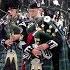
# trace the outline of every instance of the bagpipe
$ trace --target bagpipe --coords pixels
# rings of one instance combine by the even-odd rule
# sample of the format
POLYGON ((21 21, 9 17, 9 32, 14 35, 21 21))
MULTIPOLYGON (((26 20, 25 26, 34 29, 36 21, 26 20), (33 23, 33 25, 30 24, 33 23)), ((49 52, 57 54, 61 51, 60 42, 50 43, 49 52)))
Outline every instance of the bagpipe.
MULTIPOLYGON (((23 59, 27 59, 28 58, 29 59, 31 56, 29 53, 31 49, 33 49, 34 48, 34 46, 29 46, 25 48, 24 52, 26 52, 26 54, 24 53, 24 55, 23 55, 23 59), (29 58, 28 57, 29 57, 29 58)), ((44 51, 43 49, 42 54, 44 58, 50 59, 52 57, 52 55, 50 51, 44 51)), ((50 45, 50 49, 51 49, 58 46, 57 42, 54 41, 54 40, 49 40, 48 42, 45 43, 48 43, 50 45)), ((44 22, 46 20, 46 22, 49 22, 50 20, 47 17, 49 17, 49 16, 44 17, 44 22), (48 20, 47 19, 48 19, 48 20)), ((35 34, 39 31, 38 29, 33 33, 33 36, 35 36, 35 34)), ((36 26, 37 29, 39 26, 36 26)), ((37 25, 37 23, 35 25, 37 25)), ((38 21, 39 22, 40 20, 38 21)), ((53 26, 51 25, 53 27, 53 26)), ((40 29, 41 30, 41 29, 40 29)), ((57 31, 58 31, 58 30, 57 31)), ((42 32, 43 32, 43 31, 42 32)), ((43 34, 43 33, 42 34, 43 34)), ((47 34, 46 35, 47 35, 47 34)), ((54 36, 54 35, 53 35, 54 36)), ((48 37, 48 36, 47 36, 48 37)), ((44 40, 44 39, 43 39, 44 40)))

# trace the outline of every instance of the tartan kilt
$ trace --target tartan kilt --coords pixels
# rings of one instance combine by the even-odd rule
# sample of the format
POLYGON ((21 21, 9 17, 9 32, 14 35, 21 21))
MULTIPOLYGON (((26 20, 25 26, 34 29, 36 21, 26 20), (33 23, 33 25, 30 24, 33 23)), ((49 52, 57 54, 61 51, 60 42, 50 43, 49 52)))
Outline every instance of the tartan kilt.
POLYGON ((45 60, 43 60, 42 70, 53 70, 53 66, 52 59, 47 60, 46 58, 45 60))
POLYGON ((66 42, 67 41, 63 42, 63 47, 61 47, 60 51, 61 49, 59 56, 59 70, 70 70, 70 66, 69 57, 68 59, 69 55, 67 54, 70 54, 70 53, 67 52, 70 52, 70 50, 66 42))
MULTIPOLYGON (((45 59, 41 62, 43 62, 42 66, 42 70, 53 70, 53 68, 52 59, 49 60, 45 59)), ((25 66, 26 66, 25 69, 26 70, 31 70, 31 61, 27 62, 25 66)))
MULTIPOLYGON (((17 55, 16 58, 17 56, 17 60, 18 70, 21 70, 22 62, 22 51, 21 50, 16 47, 18 46, 14 47, 16 46, 11 47, 14 49, 17 55)), ((0 70, 3 70, 5 66, 5 61, 7 53, 7 50, 5 49, 2 51, 0 51, 1 55, 0 53, 1 58, 0 63, 0 70)), ((1 46, 0 45, 0 47, 1 47, 1 46)))

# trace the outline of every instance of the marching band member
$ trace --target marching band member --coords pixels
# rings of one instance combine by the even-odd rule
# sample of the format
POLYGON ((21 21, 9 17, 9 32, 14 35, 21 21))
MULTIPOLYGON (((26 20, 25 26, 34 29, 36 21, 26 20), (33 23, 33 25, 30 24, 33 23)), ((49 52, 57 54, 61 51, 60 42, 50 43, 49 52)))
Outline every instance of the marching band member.
MULTIPOLYGON (((21 60, 21 58, 22 57, 20 53, 20 50, 18 50, 19 52, 17 52, 16 48, 17 48, 18 41, 19 42, 21 37, 23 37, 23 35, 21 34, 23 30, 22 26, 21 28, 19 24, 23 22, 22 16, 20 14, 18 9, 19 9, 19 2, 17 0, 14 1, 14 0, 9 1, 6 3, 6 6, 8 11, 7 11, 7 16, 2 20, 8 22, 6 24, 4 23, 4 31, 5 31, 5 37, 3 39, 5 39, 5 41, 4 41, 4 46, 7 49, 7 55, 5 59, 7 59, 9 57, 9 60, 11 58, 15 62, 13 64, 15 63, 15 65, 13 66, 15 68, 11 70, 17 70, 19 68, 19 70, 20 70, 20 68, 18 64, 18 62, 17 62, 18 56, 20 54, 19 58, 20 58, 20 60, 18 60, 19 61, 21 60), (8 54, 11 54, 14 53, 13 58, 10 57, 10 55, 8 55, 8 54), (15 55, 16 53, 17 55, 15 55), (10 50, 11 49, 11 51, 10 50), (11 52, 13 52, 11 53, 11 52), (14 58, 14 60, 13 59, 14 58), (9 51, 10 51, 10 52, 9 51), (15 69, 16 68, 16 69, 15 69)), ((5 65, 5 67, 2 69, 7 70, 7 65, 5 65)), ((8 67, 9 69, 11 69, 10 67, 8 67)), ((2 33, 4 32, 2 31, 2 33)), ((10 64, 11 65, 12 62, 10 64)), ((25 27, 25 26, 24 26, 25 27)), ((25 28, 24 28, 25 29, 25 28)))
MULTIPOLYGON (((36 21, 34 28, 33 25, 27 28, 28 31, 26 32, 31 33, 32 31, 32 35, 31 36, 33 35, 34 37, 34 33, 38 30, 41 31, 46 34, 50 36, 51 37, 53 38, 50 40, 53 40, 52 43, 53 46, 50 45, 49 47, 49 43, 43 43, 39 46, 37 48, 33 48, 30 46, 28 46, 24 49, 28 51, 26 51, 27 54, 30 53, 34 55, 35 57, 39 58, 38 54, 39 55, 41 55, 41 51, 39 50, 44 50, 42 49, 46 50, 50 47, 51 49, 51 47, 55 49, 52 50, 53 55, 52 60, 53 58, 53 62, 54 70, 58 69, 56 70, 60 69, 58 68, 59 66, 58 67, 59 64, 59 50, 57 50, 61 47, 57 47, 55 46, 60 46, 60 43, 62 46, 61 40, 62 42, 62 40, 58 32, 58 30, 55 30, 54 27, 51 26, 53 25, 47 24, 51 21, 47 21, 47 23, 44 19, 45 22, 44 23, 42 19, 40 19, 37 23, 36 21), (30 31, 29 29, 30 27, 30 31), (56 64, 57 62, 58 64, 56 64), (32 27, 32 28, 31 29, 31 27, 32 27), (60 40, 60 41, 59 42, 59 40, 60 40), (56 43, 56 44, 55 45, 55 43, 56 43), (57 52, 56 53, 56 51, 57 51, 57 52)), ((42 10, 42 12, 39 10, 41 8, 38 8, 36 3, 32 4, 31 5, 28 12, 29 13, 28 16, 30 17, 31 21, 34 20, 35 22, 35 18, 37 22, 38 18, 43 18, 42 17, 42 14, 41 15, 40 12, 42 13, 43 12, 42 10), (39 12, 39 15, 38 13, 39 12), (39 16, 40 16, 41 17, 39 17, 39 16)), ((47 69, 45 68, 43 68, 43 70, 47 69)), ((53 22, 50 23, 53 24, 53 22)), ((42 39, 45 40, 45 38, 42 39)), ((48 20, 49 20, 49 19, 48 18, 48 20)), ((31 38, 32 38, 33 37, 31 37, 31 38)), ((48 38, 49 38, 49 37, 48 36, 48 38)), ((49 40, 48 39, 48 41, 49 41, 49 40)), ((51 44, 51 41, 50 42, 51 44)), ((33 44, 33 43, 32 42, 32 44, 33 44)), ((30 56, 30 55, 29 54, 29 56, 30 56)), ((28 56, 27 57, 28 59, 28 56)), ((23 58, 24 60, 24 57, 23 58)), ((45 62, 45 64, 46 64, 46 63, 45 62)), ((28 67, 27 68, 28 70, 28 67)))

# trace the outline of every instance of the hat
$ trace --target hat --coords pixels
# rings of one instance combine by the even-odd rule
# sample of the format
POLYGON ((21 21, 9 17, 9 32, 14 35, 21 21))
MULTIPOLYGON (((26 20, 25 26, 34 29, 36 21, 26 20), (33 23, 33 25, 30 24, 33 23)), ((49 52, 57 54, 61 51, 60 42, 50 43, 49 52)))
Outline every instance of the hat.
POLYGON ((38 8, 37 4, 38 3, 34 2, 30 4, 29 7, 31 9, 38 8))
POLYGON ((9 10, 9 8, 14 9, 18 9, 20 7, 20 3, 19 0, 8 0, 6 4, 8 8, 9 10))

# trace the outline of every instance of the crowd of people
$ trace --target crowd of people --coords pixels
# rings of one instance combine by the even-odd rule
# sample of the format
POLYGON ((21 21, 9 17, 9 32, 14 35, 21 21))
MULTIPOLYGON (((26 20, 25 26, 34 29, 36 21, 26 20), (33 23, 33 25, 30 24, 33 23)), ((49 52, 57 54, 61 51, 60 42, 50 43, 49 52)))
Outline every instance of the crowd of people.
MULTIPOLYGON (((64 46, 66 42, 63 40, 64 36, 63 38, 64 33, 63 28, 63 22, 64 22, 63 18, 63 14, 58 11, 55 12, 54 10, 50 11, 46 8, 42 7, 38 4, 35 2, 34 2, 30 4, 29 5, 26 11, 24 11, 24 13, 19 10, 19 2, 17 1, 13 2, 15 1, 12 0, 11 1, 6 3, 7 11, 6 15, 0 20, 1 22, 0 27, 1 25, 0 31, 0 35, 1 47, 3 47, 3 51, 5 48, 6 52, 5 62, 4 65, 5 63, 3 70, 60 70, 60 68, 64 68, 62 64, 62 63, 66 62, 61 58, 65 57, 66 61, 67 60, 65 56, 65 53, 64 55, 62 54, 63 50, 66 51, 63 49, 63 45, 64 46), (18 49, 22 52, 19 54, 21 57, 22 58, 18 59, 18 54, 16 53, 16 49, 18 49), (13 63, 13 61, 15 62, 11 65, 7 63, 10 61, 12 60, 13 63), (19 69, 18 64, 19 66, 18 62, 20 60, 22 61, 20 62, 21 64, 19 69), (63 43, 64 41, 64 45, 63 43), (15 67, 14 65, 15 63, 15 67)), ((66 47, 67 49, 67 46, 66 47)))

